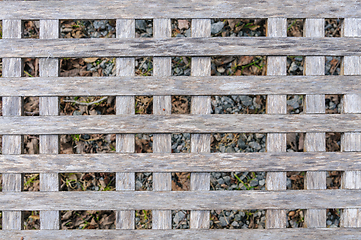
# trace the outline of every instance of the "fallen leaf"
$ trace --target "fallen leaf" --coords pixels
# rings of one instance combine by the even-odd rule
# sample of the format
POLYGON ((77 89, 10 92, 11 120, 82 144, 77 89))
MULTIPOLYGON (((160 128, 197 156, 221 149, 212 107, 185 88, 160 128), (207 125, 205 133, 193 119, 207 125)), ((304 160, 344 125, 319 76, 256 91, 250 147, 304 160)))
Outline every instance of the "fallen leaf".
POLYGON ((238 66, 248 65, 249 64, 253 61, 254 57, 252 56, 241 56, 238 61, 238 66))
POLYGON ((83 59, 85 63, 91 63, 95 62, 98 58, 85 58, 83 59))

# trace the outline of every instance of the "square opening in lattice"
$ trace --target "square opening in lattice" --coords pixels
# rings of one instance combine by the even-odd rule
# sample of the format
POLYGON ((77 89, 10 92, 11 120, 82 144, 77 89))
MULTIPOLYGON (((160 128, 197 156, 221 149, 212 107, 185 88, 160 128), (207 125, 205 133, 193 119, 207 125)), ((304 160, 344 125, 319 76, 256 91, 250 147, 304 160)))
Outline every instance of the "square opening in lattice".
POLYGON ((266 66, 267 56, 215 56, 211 58, 211 76, 239 76, 243 75, 247 76, 254 75, 266 75, 266 66))
POLYGON ((140 20, 135 20, 135 34, 136 38, 152 38, 153 36, 153 20, 151 19, 138 19, 140 20))
POLYGON ((303 95, 287 95, 287 113, 290 114, 298 114, 303 113, 304 103, 305 96, 303 95))
POLYGON ((343 20, 344 19, 332 19, 334 18, 328 19, 326 17, 325 22, 325 37, 341 37, 342 28, 343 20))
POLYGON ((24 26, 23 33, 23 38, 39 38, 39 34, 40 22, 39 20, 33 20, 29 21, 23 21, 23 28, 24 26))
POLYGON ((325 95, 325 110, 326 114, 341 114, 342 112, 342 108, 343 104, 342 99, 343 99, 343 95, 337 95, 333 94, 335 95, 325 95))
POLYGON ((173 134, 172 135, 172 144, 171 142, 172 153, 190 153, 191 151, 191 140, 190 133, 175 133, 173 134))
POLYGON ((172 37, 191 37, 191 19, 173 19, 171 20, 172 28, 172 37))
POLYGON ((220 152, 224 153, 247 152, 265 152, 266 140, 266 134, 260 133, 212 133, 211 138, 211 152, 213 153, 220 152))
POLYGON ((87 58, 60 58, 60 72, 59 77, 71 77, 80 76, 85 77, 83 76, 94 77, 115 76, 116 72, 115 62, 115 58, 108 58, 92 57, 87 58))
POLYGON ((115 115, 115 97, 109 96, 67 96, 65 97, 60 97, 59 100, 60 104, 59 115, 75 115, 73 116, 80 115, 115 115))
POLYGON ((340 171, 327 171, 326 174, 326 188, 329 189, 340 189, 341 187, 341 182, 342 172, 340 171))
POLYGON ((325 59, 325 75, 341 75, 341 71, 342 61, 343 58, 339 56, 326 56, 325 59))
POLYGON ((303 37, 304 19, 287 19, 287 37, 303 37))
POLYGON ((258 209, 256 210, 210 210, 210 229, 265 229, 266 211, 258 209))
POLYGON ((138 76, 152 76, 153 74, 153 58, 151 57, 136 57, 135 60, 135 75, 138 76))
POLYGON ((39 173, 25 173, 23 179, 23 191, 40 191, 40 180, 39 173))
POLYGON ((304 221, 305 211, 302 209, 293 209, 291 210, 287 210, 287 223, 286 228, 300 228, 304 227, 304 221))
POLYGON ((265 184, 266 176, 265 172, 212 172, 210 180, 210 189, 213 190, 265 190, 265 184))
POLYGON ((152 153, 153 151, 153 134, 136 134, 135 137, 135 152, 138 153, 152 153))
POLYGON ((300 56, 287 56, 287 67, 286 65, 287 71, 287 75, 304 75, 304 57, 300 56))
POLYGON ((152 229, 152 210, 135 210, 135 229, 152 229))
POLYGON ((62 230, 81 229, 79 230, 86 229, 115 229, 115 222, 116 216, 115 211, 105 211, 90 210, 86 211, 60 211, 61 221, 61 225, 60 229, 62 230))
POLYGON ((340 223, 341 217, 342 212, 341 209, 326 209, 326 227, 329 228, 340 227, 340 223))
POLYGON ((172 57, 172 75, 175 76, 190 76, 191 74, 191 57, 172 57))
POLYGON ((109 172, 101 173, 93 173, 87 172, 85 173, 63 173, 59 174, 60 182, 60 191, 115 191, 115 173, 107 173, 109 172))
POLYGON ((190 173, 188 172, 174 172, 176 173, 172 173, 172 191, 189 191, 190 189, 190 173))
POLYGON ((60 20, 60 38, 116 38, 116 20, 76 20, 60 20))
POLYGON ((24 135, 24 154, 39 154, 39 135, 24 135))
POLYGON ((102 153, 113 153, 116 151, 115 146, 116 137, 115 134, 69 134, 65 135, 60 135, 60 154, 71 154, 102 153))
POLYGON ((304 145, 305 133, 287 133, 286 138, 287 147, 286 150, 288 152, 303 152, 304 150, 304 145))
POLYGON ((267 22, 266 19, 211 19, 211 36, 214 37, 255 37, 266 36, 266 26, 267 22))
POLYGON ((293 172, 291 171, 286 173, 287 177, 286 188, 288 190, 304 190, 304 186, 306 174, 307 173, 303 171, 299 172, 293 172))
POLYGON ((25 58, 23 59, 22 60, 23 68, 23 72, 22 76, 25 77, 39 77, 39 59, 37 58, 25 58))
POLYGON ((24 97, 24 115, 27 116, 39 116, 39 97, 24 97))
POLYGON ((23 222, 23 230, 40 230, 40 216, 39 211, 22 211, 24 221, 23 222))
POLYGON ((135 96, 135 114, 153 114, 153 96, 135 96))
POLYGON ((189 229, 190 227, 190 211, 188 210, 172 210, 172 229, 189 229))
POLYGON ((153 178, 152 173, 148 172, 143 172, 141 173, 135 173, 135 190, 138 191, 152 191, 153 189, 153 178))
POLYGON ((337 132, 333 132, 335 133, 326 133, 326 152, 340 152, 341 148, 341 133, 337 132))
POLYGON ((172 108, 171 113, 174 114, 190 114, 191 112, 191 96, 172 96, 171 102, 172 104, 172 108))
POLYGON ((233 95, 231 96, 211 96, 211 103, 212 109, 211 113, 214 114, 266 114, 266 103, 267 95, 233 95))

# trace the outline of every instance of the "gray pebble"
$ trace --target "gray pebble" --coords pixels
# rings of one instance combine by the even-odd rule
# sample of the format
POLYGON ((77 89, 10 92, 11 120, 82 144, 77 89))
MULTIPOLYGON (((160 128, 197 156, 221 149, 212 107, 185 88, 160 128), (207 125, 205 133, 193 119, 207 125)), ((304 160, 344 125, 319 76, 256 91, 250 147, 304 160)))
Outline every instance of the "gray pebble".
POLYGON ((219 220, 222 227, 223 227, 227 226, 229 222, 229 218, 228 217, 224 218, 226 217, 220 217, 219 220))
POLYGON ((211 26, 211 32, 212 34, 216 34, 220 32, 224 26, 224 23, 220 21, 221 22, 213 23, 211 26))
POLYGON ((255 187, 258 186, 258 180, 256 179, 254 179, 250 181, 250 185, 251 187, 255 187))
POLYGON ((239 97, 243 105, 245 105, 247 107, 252 105, 253 101, 253 100, 252 98, 248 96, 243 95, 239 97))
POLYGON ((265 182, 265 180, 263 179, 261 180, 259 180, 259 184, 260 186, 264 186, 265 182))
POLYGON ((144 32, 146 31, 147 25, 145 20, 136 20, 135 23, 135 28, 140 30, 144 32))
POLYGON ((249 145, 250 147, 256 150, 260 150, 261 148, 260 144, 256 142, 250 142, 249 145))
POLYGON ((176 213, 174 219, 173 219, 176 224, 177 224, 185 218, 185 214, 181 211, 180 211, 176 213))

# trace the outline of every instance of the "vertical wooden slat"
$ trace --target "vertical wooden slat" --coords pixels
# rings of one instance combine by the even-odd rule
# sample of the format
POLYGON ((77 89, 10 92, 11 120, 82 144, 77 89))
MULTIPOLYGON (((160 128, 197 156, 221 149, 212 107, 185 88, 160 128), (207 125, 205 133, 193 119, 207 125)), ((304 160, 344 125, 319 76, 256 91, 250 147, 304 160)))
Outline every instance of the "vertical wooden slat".
MULTIPOLYGON (((267 37, 287 37, 287 18, 269 18, 267 24, 267 37)), ((267 98, 267 114, 287 114, 287 107, 286 103, 287 97, 286 95, 269 95, 267 98)), ((286 210, 280 209, 282 210, 267 210, 266 215, 266 228, 286 228, 286 210)), ((286 172, 267 172, 266 179, 266 186, 267 190, 286 190, 286 172)), ((269 133, 267 136, 267 152, 286 152, 286 134, 276 133, 269 133)), ((286 57, 272 57, 267 57, 267 75, 286 75, 286 57)))
MULTIPOLYGON (((341 144, 341 151, 361 151, 361 132, 347 132, 342 135, 341 144)), ((341 227, 361 227, 361 209, 343 209, 341 216, 341 227)), ((343 100, 343 113, 361 113, 361 94, 345 94, 343 100)), ((342 189, 361 189, 361 171, 345 171, 342 176, 342 189)), ((343 26, 343 37, 361 37, 361 18, 345 18, 343 26)), ((361 58, 358 56, 345 56, 343 63, 343 75, 361 75, 361 58)))
MULTIPOLYGON (((59 135, 39 135, 39 150, 40 154, 59 154, 59 135)), ((48 77, 52 76, 57 77, 59 74, 59 59, 49 58, 39 58, 39 73, 40 77, 48 77)), ((60 211, 40 211, 40 229, 59 229, 60 225, 60 211)), ((40 20, 40 39, 55 39, 59 37, 59 20, 40 20)), ((59 115, 59 104, 58 97, 39 97, 39 115, 59 115)), ((58 173, 40 173, 40 191, 59 191, 59 177, 58 173)))
MULTIPOLYGON (((305 221, 305 225, 309 228, 315 228, 326 227, 326 209, 310 209, 306 210, 305 221)), ((325 133, 306 133, 304 145, 304 149, 309 152, 318 151, 326 151, 325 140, 325 133)), ((325 75, 325 57, 311 57, 305 57, 305 75, 309 76, 314 75, 325 75)), ((314 171, 308 171, 306 174, 305 185, 305 189, 326 189, 326 172, 314 171)), ((324 37, 325 35, 324 29, 325 19, 306 19, 305 22, 304 33, 304 37, 324 37)), ((325 95, 306 95, 305 102, 305 113, 325 113, 325 95)))
MULTIPOLYGON (((157 210, 152 210, 152 229, 171 229, 172 225, 171 210, 165 210, 161 211, 157 210)), ((171 57, 153 57, 153 70, 154 76, 171 76, 171 57)), ((153 153, 171 153, 171 134, 155 134, 153 137, 153 153)), ((153 96, 153 114, 162 115, 166 115, 171 114, 171 96, 153 96)), ((153 173, 153 191, 171 191, 171 173, 153 173)), ((171 19, 153 19, 154 31, 154 38, 160 38, 171 37, 171 19)))
MULTIPOLYGON (((19 135, 3 135, 2 140, 2 148, 3 154, 21 154, 23 151, 23 136, 19 135)), ((3 97, 2 100, 3 116, 19 116, 23 114, 23 99, 20 97, 3 97)), ((3 211, 3 225, 2 223, 3 230, 21 230, 23 226, 23 217, 21 211, 3 211)), ((18 77, 22 76, 23 68, 21 58, 3 58, 3 77, 18 77)), ((21 192, 23 185, 23 174, 20 173, 16 174, 2 174, 3 181, 2 191, 14 192, 21 192)), ((22 20, 3 20, 3 38, 21 38, 22 34, 22 20)))
MULTIPOLYGON (((116 23, 116 32, 117 38, 135 38, 135 20, 123 19, 118 19, 116 23)), ((133 153, 135 148, 135 134, 116 134, 116 151, 124 153, 133 153)), ((116 211, 116 229, 135 229, 135 211, 131 210, 127 211, 116 211)), ((116 115, 125 114, 135 114, 135 100, 134 96, 116 96, 116 115)), ((135 58, 116 58, 116 76, 135 76, 135 58)), ((135 189, 135 173, 116 173, 116 190, 119 191, 125 190, 134 191, 135 189)))
MULTIPOLYGON (((191 61, 191 72, 192 76, 210 76, 211 72, 211 57, 193 57, 191 61)), ((191 114, 211 114, 211 100, 210 96, 193 96, 191 102, 191 114)), ((191 191, 210 191, 210 173, 191 173, 191 180, 190 187, 191 191)), ((193 19, 191 29, 192 37, 211 37, 211 19, 193 19)), ((210 152, 210 134, 191 134, 191 152, 210 152)), ((209 228, 210 215, 210 211, 191 211, 190 220, 190 229, 201 228, 205 229, 209 228)))

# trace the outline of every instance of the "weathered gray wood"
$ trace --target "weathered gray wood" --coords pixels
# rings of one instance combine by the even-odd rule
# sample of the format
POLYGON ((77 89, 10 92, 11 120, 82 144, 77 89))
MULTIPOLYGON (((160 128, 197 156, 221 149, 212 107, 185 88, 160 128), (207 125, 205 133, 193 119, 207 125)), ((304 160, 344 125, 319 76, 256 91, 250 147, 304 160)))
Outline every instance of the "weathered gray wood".
POLYGON ((10 19, 105 19, 132 18, 141 18, 145 19, 156 18, 205 18, 209 17, 216 18, 255 18, 281 17, 290 18, 316 18, 320 17, 327 18, 334 18, 357 17, 361 15, 361 8, 357 1, 347 0, 341 2, 329 0, 324 1, 320 0, 314 1, 310 4, 307 2, 301 2, 294 0, 279 1, 275 0, 257 1, 251 2, 243 0, 234 0, 226 1, 212 0, 204 2, 176 1, 156 0, 158 1, 130 0, 122 1, 118 0, 108 1, 103 0, 93 1, 88 1, 84 0, 78 1, 66 1, 66 4, 56 1, 22 2, 11 5, 4 2, 0 2, 0 14, 3 18, 10 19))
MULTIPOLYGON (((183 76, 156 77, 152 76, 132 77, 121 76, 113 77, 58 77, 16 78, 10 77, 1 79, 0 84, 0 95, 5 97, 10 96, 71 96, 98 95, 117 96, 125 95, 129 96, 142 95, 199 95, 212 95, 273 94, 281 95, 284 94, 296 94, 300 95, 309 94, 344 94, 359 93, 361 90, 361 85, 357 83, 361 82, 361 76, 273 76, 269 75, 267 76, 183 76)), ((124 61, 121 63, 122 69, 125 68, 125 58, 117 58, 124 61)))
POLYGON ((144 115, 140 116, 124 115, 82 116, 42 116, 20 117, 15 116, 10 118, 6 117, 0 117, 0 134, 28 134, 32 135, 43 134, 69 134, 84 133, 91 134, 101 133, 105 134, 122 133, 172 133, 177 132, 200 133, 209 133, 213 132, 222 133, 232 132, 269 133, 306 132, 342 132, 361 131, 361 114, 301 114, 297 115, 245 114, 231 114, 197 115, 176 114, 172 115, 144 115))
MULTIPOLYGON (((116 172, 116 191, 122 191, 124 190, 135 191, 135 172, 123 172, 123 168, 116 172)), ((134 77, 135 73, 135 58, 116 58, 116 70, 117 80, 119 83, 119 76, 127 76, 134 77)), ((135 149, 135 134, 116 134, 116 151, 122 153, 133 153, 135 149)), ((135 38, 135 20, 127 19, 117 19, 116 24, 116 30, 117 38, 135 38)), ((116 96, 116 115, 127 114, 135 114, 135 100, 134 96, 116 96)), ((129 211, 116 211, 116 229, 135 229, 135 211, 131 210, 129 211)), ((118 162, 118 158, 117 160, 112 163, 118 162)), ((136 162, 132 163, 136 165, 136 162)))
MULTIPOLYGON (((194 57, 191 61, 191 76, 210 76, 211 72, 211 59, 208 57, 194 57)), ((191 114, 211 114, 211 96, 193 96, 191 102, 191 114)), ((210 211, 191 211, 190 216, 190 229, 207 229, 210 225, 210 211)), ((190 191, 210 191, 210 173, 191 173, 190 191)), ((192 19, 191 29, 192 37, 210 37, 211 33, 211 19, 192 19)), ((210 152, 210 134, 191 134, 191 152, 210 152)))
MULTIPOLYGON (((268 95, 267 100, 267 114, 287 114, 287 95, 268 95)), ((269 18, 267 22, 267 37, 287 37, 287 18, 269 18)), ((280 209, 282 210, 267 210, 266 215, 266 228, 285 228, 287 219, 286 216, 286 210, 280 209)), ((267 136, 267 152, 286 152, 286 133, 269 133, 267 136)), ((286 190, 286 172, 267 172, 266 179, 266 190, 286 190)), ((267 62, 267 75, 286 75, 286 57, 268 57, 267 62)))
MULTIPOLYGON (((39 150, 40 154, 59 154, 59 135, 39 135, 39 150)), ((57 77, 59 73, 59 60, 51 58, 39 58, 39 75, 42 77, 57 77)), ((39 39, 55 39, 59 37, 59 20, 40 20, 40 32, 39 39)), ((40 211, 40 229, 60 229, 60 211, 40 211)), ((59 104, 58 97, 39 97, 39 111, 40 115, 59 115, 59 104)), ((60 181, 58 173, 40 173, 40 191, 59 191, 60 181)))
MULTIPOLYGON (((4 117, 19 116, 23 114, 23 102, 21 97, 2 97, 2 113, 4 117)), ((23 136, 19 135, 2 135, 2 154, 21 154, 23 151, 23 136)), ((5 209, 2 213, 2 229, 7 230, 13 229, 16 230, 21 230, 23 226, 23 215, 21 211, 7 211, 10 209, 5 209)), ((2 174, 2 192, 21 192, 23 185, 23 173, 17 173, 15 174, 2 174)), ((20 58, 2 59, 3 63, 3 77, 21 77, 23 72, 22 61, 20 58)), ((3 30, 3 38, 21 38, 22 34, 22 24, 21 20, 3 20, 2 24, 3 30)))
POLYGON ((177 209, 200 210, 204 211, 221 208, 225 210, 264 209, 311 209, 334 208, 361 208, 361 203, 359 200, 361 190, 331 189, 333 190, 298 190, 276 191, 166 191, 162 192, 156 191, 87 191, 83 192, 79 191, 43 192, 0 192, 0 202, 1 200, 0 210, 10 210, 14 211, 27 210, 76 210, 80 209, 85 210, 99 209, 104 210, 125 210, 148 209, 164 210, 177 209))
POLYGON ((49 40, 39 39, 0 39, 0 57, 50 57, 54 58, 73 57, 124 57, 147 56, 160 57, 183 56, 198 56, 202 57, 220 55, 218 56, 251 55, 261 55, 278 56, 282 55, 305 56, 360 56, 361 38, 300 37, 288 38, 271 38, 267 37, 251 38, 221 38, 193 37, 191 38, 164 38, 160 39, 144 38, 127 39, 121 38, 105 38, 100 39, 96 38, 80 39, 53 39, 49 40))
MULTIPOLYGON (((152 210, 152 229, 172 229, 172 215, 171 210, 160 211, 158 210, 152 210)), ((153 73, 155 77, 162 76, 171 76, 171 57, 153 57, 153 73)), ((153 96, 153 114, 160 115, 167 115, 171 114, 171 96, 153 96)), ((171 134, 155 134, 153 137, 153 152, 158 153, 171 153, 171 134)), ((171 19, 153 19, 154 33, 154 38, 164 38, 171 37, 171 19)), ((153 191, 171 191, 171 173, 153 173, 153 191)))
MULTIPOLYGON (((315 228, 326 227, 326 209, 307 209, 305 217, 305 225, 309 228, 315 228)), ((326 151, 326 146, 325 133, 306 133, 304 147, 305 151, 326 151)), ((318 19, 305 19, 304 37, 324 37, 325 33, 324 28, 325 20, 322 18, 318 19)), ((325 75, 325 57, 311 57, 307 56, 305 59, 305 75, 325 75)), ((306 95, 305 108, 305 113, 325 113, 325 95, 306 95)), ((309 171, 306 173, 305 184, 305 189, 326 189, 326 172, 314 172, 309 171)))
MULTIPOLYGON (((343 151, 361 151, 361 133, 352 131, 343 134, 342 138, 341 149, 343 151)), ((361 209, 351 209, 343 209, 341 216, 341 223, 340 223, 342 227, 361 227, 361 209)), ((361 171, 344 171, 342 177, 342 188, 347 189, 361 189, 361 171)), ((347 18, 344 20, 343 31, 343 37, 361 37, 361 29, 360 25, 361 21, 361 18, 347 18)), ((343 102, 344 104, 343 109, 343 113, 361 113, 360 103, 361 101, 361 94, 348 94, 344 96, 343 102)), ((354 56, 347 57, 346 55, 343 64, 343 75, 360 75, 361 61, 360 57, 354 56)))

